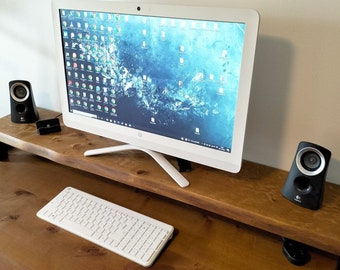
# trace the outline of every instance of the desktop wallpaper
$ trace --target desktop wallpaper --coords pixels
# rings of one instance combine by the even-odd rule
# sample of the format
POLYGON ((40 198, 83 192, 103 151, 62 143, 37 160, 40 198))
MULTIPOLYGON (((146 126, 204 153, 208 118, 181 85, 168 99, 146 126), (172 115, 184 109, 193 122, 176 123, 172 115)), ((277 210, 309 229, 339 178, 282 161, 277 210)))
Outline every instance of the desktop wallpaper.
POLYGON ((224 151, 231 152, 243 46, 245 25, 241 23, 219 22, 106 13, 70 10, 61 10, 60 15, 66 77, 70 111, 117 124, 224 151))

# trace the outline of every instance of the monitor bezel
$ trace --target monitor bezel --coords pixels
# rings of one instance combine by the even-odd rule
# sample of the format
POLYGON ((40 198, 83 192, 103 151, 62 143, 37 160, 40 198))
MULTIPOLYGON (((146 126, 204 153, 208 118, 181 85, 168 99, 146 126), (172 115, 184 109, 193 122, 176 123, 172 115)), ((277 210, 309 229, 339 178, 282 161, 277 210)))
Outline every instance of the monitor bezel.
POLYGON ((243 148, 253 69, 259 22, 259 14, 253 9, 235 9, 231 8, 154 4, 149 4, 134 2, 77 0, 53 0, 52 5, 53 19, 58 69, 58 84, 63 121, 66 126, 112 139, 121 142, 152 150, 160 153, 177 157, 226 171, 236 173, 240 171, 242 160, 243 148), (152 16, 189 19, 221 21, 246 23, 243 55, 241 65, 240 80, 234 127, 232 149, 231 153, 221 151, 155 134, 79 115, 70 112, 68 100, 62 41, 59 9, 81 10, 152 16))

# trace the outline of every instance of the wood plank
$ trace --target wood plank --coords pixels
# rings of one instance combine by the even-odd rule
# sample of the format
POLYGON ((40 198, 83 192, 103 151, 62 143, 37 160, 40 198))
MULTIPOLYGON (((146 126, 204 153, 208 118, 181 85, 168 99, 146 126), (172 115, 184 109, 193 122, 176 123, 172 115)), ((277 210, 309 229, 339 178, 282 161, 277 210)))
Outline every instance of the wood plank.
MULTIPOLYGON (((72 186, 113 202, 174 225, 176 229, 176 235, 155 263, 150 269, 171 269, 175 270, 194 269, 220 270, 231 269, 267 269, 288 270, 297 268, 286 260, 281 251, 281 241, 278 237, 233 221, 222 218, 195 208, 108 180, 99 176, 77 170, 51 162, 45 159, 15 149, 10 151, 10 160, 6 162, 0 162, 0 255, 0 269, 7 269, 110 269, 146 269, 132 262, 41 220, 36 217, 36 212, 59 192, 67 186, 72 186)), ((312 250, 312 260, 302 269, 335 269, 336 261, 335 256, 312 250)))
MULTIPOLYGON (((117 145, 121 143, 94 135, 68 128, 62 124, 62 132, 41 136, 36 133, 34 124, 12 124, 9 116, 0 119, 0 141, 23 150, 28 151, 65 165, 86 171, 135 187, 186 203, 270 232, 279 235, 285 236, 340 256, 340 186, 328 182, 326 186, 323 207, 319 210, 315 211, 298 207, 281 196, 281 190, 288 173, 284 171, 254 163, 245 160, 240 173, 232 174, 197 164, 193 164, 193 172, 183 174, 190 181, 191 185, 185 189, 179 188, 163 170, 146 154, 136 151, 125 152, 92 157, 83 157, 84 150, 117 145)), ((58 113, 40 109, 41 118, 48 118, 58 115, 58 113)), ((176 166, 175 158, 168 157, 170 161, 176 166)))

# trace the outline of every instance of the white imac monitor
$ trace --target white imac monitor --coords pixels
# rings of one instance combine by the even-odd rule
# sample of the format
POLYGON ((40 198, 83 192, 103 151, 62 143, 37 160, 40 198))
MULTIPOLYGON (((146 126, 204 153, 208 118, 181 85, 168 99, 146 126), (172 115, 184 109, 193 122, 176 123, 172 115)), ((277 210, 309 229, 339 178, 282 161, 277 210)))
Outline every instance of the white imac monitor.
POLYGON ((59 0, 53 2, 53 14, 59 70, 59 85, 64 123, 68 126, 126 143, 119 148, 89 151, 86 155, 139 148, 153 156, 181 186, 187 186, 188 182, 163 158, 162 154, 169 155, 235 173, 241 168, 245 130, 259 20, 259 14, 254 10, 185 6, 109 1, 59 0))

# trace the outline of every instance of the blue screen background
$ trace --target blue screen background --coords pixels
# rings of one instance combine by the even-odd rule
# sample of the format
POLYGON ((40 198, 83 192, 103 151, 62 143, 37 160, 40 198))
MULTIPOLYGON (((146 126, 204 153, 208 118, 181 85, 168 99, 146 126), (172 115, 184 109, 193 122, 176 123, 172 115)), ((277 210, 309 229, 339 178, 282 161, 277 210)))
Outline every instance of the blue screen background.
POLYGON ((189 20, 78 11, 60 10, 61 24, 70 111, 88 113, 104 121, 135 128, 180 140, 230 152, 232 148, 232 140, 241 66, 245 24, 235 23, 189 20))

